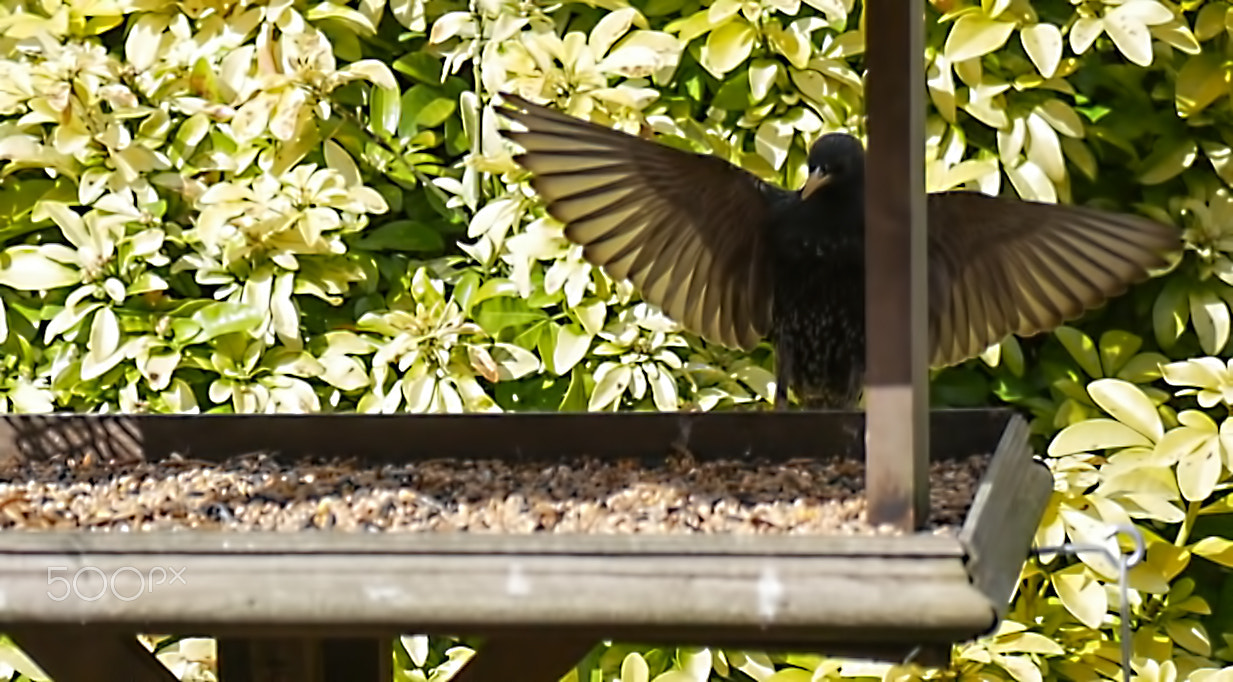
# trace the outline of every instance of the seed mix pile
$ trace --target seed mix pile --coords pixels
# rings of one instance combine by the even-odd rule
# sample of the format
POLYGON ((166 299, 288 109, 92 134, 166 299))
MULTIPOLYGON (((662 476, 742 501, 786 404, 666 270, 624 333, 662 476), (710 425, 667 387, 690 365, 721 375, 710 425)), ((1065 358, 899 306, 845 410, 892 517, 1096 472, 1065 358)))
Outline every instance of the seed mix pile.
MULTIPOLYGON (((56 458, 20 464, 0 472, 0 528, 134 531, 190 528, 207 529, 295 531, 305 529, 364 531, 495 532, 885 534, 893 529, 872 527, 865 519, 864 462, 838 459, 800 459, 777 463, 698 461, 688 456, 671 456, 655 467, 636 460, 576 459, 562 462, 512 463, 496 460, 429 460, 401 465, 364 466, 349 462, 304 460, 291 465, 261 453, 216 463, 176 458, 147 462, 99 464, 97 460, 56 458)), ((964 518, 989 457, 981 455, 931 465, 931 525, 934 532, 953 532, 964 518)))

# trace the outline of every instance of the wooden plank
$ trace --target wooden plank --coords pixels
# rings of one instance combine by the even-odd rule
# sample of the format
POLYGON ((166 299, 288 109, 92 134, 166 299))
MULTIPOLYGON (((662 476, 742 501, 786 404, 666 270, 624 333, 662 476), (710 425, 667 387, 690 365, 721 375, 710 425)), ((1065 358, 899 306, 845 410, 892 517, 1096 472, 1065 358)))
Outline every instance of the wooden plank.
MULTIPOLYGON (((137 554, 9 555, 0 564, 0 620, 17 624, 92 623, 126 624, 148 630, 213 632, 240 625, 256 628, 341 628, 357 636, 372 631, 481 632, 513 624, 633 632, 658 626, 670 634, 677 628, 704 632, 756 633, 759 638, 800 637, 806 641, 883 641, 884 632, 897 630, 919 644, 989 627, 992 610, 985 596, 972 586, 960 559, 786 558, 733 556, 716 559, 692 557, 369 555, 360 560, 350 555, 272 555, 236 553, 216 555, 137 554), (118 599, 108 592, 96 599, 48 599, 47 567, 54 561, 66 566, 89 566, 109 577, 122 567, 127 572, 179 571, 184 580, 159 586, 139 599, 118 599)), ((118 591, 129 596, 128 585, 118 591)))
POLYGON ((11 630, 7 624, 8 636, 56 682, 93 682, 100 679, 101 671, 122 671, 123 678, 132 682, 178 682, 176 677, 147 649, 132 634, 94 632, 89 627, 68 625, 50 628, 31 628, 11 630))
MULTIPOLYGON (((700 459, 781 459, 802 456, 864 457, 864 412, 768 412, 699 413, 544 413, 393 415, 346 414, 276 415, 6 415, 0 419, 0 472, 21 461, 68 455, 102 460, 160 459, 175 454, 210 460, 257 452, 270 452, 290 459, 306 456, 353 457, 367 463, 402 463, 427 458, 500 458, 508 460, 551 460, 580 455, 660 459, 680 445, 700 459)), ((1009 409, 978 409, 938 410, 931 414, 932 451, 945 458, 991 451, 1010 413, 1009 409)))
POLYGON ((1036 530, 1053 489, 1053 477, 1048 468, 1033 455, 1029 443, 1029 426, 1021 416, 1015 416, 1009 423, 978 489, 959 537, 969 551, 968 569, 974 584, 986 594, 997 611, 999 619, 1004 617, 1029 551, 1036 530))
POLYGON ((870 521, 909 529, 924 527, 929 509, 928 474, 929 448, 927 326, 926 220, 925 215, 923 100, 923 4, 917 0, 867 0, 865 7, 867 76, 865 86, 868 144, 866 171, 866 315, 867 329, 866 440, 867 482, 870 521))
POLYGON ((317 639, 284 637, 244 638, 220 637, 217 642, 219 682, 323 682, 319 647, 317 639))
POLYGON ((340 638, 268 637, 222 637, 218 639, 219 682, 389 682, 393 676, 391 641, 387 638, 340 638))
POLYGON ((635 558, 639 556, 658 557, 715 557, 742 556, 758 558, 792 557, 853 558, 962 558, 966 551, 956 537, 949 535, 919 534, 900 536, 868 536, 713 534, 589 534, 403 533, 354 533, 339 531, 269 532, 194 530, 117 533, 58 531, 31 531, 0 533, 0 555, 71 556, 75 562, 88 555, 221 555, 238 554, 294 556, 305 555, 355 556, 376 554, 389 556, 444 555, 459 556, 496 555, 635 558))
POLYGON ((452 678, 450 682, 502 682, 513 679, 523 682, 556 682, 573 668, 597 643, 595 639, 584 637, 573 637, 550 633, 532 632, 489 637, 479 648, 470 661, 452 678))
POLYGON ((323 667, 325 680, 332 682, 344 682, 357 681, 388 682, 393 679, 393 638, 330 637, 322 642, 324 661, 323 667))

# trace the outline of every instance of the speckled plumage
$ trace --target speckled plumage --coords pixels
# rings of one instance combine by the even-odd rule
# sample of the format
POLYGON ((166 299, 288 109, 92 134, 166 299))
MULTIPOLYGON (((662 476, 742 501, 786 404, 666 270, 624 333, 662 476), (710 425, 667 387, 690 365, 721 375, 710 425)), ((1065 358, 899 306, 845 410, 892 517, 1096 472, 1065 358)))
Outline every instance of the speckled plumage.
MULTIPOLYGON (((815 408, 853 408, 861 395, 865 366, 864 151, 859 141, 845 134, 824 134, 810 149, 808 183, 798 192, 775 187, 717 157, 682 151, 575 118, 506 94, 502 115, 527 127, 502 133, 526 150, 515 159, 532 174, 531 183, 551 215, 565 225, 565 237, 583 247, 583 256, 615 278, 631 280, 644 299, 710 342, 750 350, 769 335, 775 344, 778 382, 776 408, 786 407, 789 387, 802 405, 815 408)), ((928 322, 931 365, 944 366, 970 359, 1009 334, 1028 336, 1054 328, 1117 295, 1168 262, 1164 255, 1181 247, 1178 229, 1144 218, 1081 207, 1012 200, 963 190, 928 195, 928 322)))
POLYGON ((863 166, 859 148, 849 136, 832 136, 821 139, 811 155, 811 166, 827 164, 843 174, 805 199, 786 202, 771 225, 771 255, 774 262, 772 324, 769 339, 775 344, 779 393, 776 404, 785 405, 787 387, 791 387, 802 406, 821 409, 843 409, 855 406, 862 390, 865 361, 865 315, 863 166))

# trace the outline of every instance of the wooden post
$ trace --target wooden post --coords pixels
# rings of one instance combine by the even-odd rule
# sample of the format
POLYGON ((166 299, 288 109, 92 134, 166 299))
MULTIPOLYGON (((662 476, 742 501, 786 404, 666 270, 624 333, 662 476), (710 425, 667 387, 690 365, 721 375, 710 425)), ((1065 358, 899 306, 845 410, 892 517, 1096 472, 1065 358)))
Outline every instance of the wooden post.
POLYGON ((928 397, 926 231, 924 181, 923 76, 923 3, 919 0, 866 0, 866 96, 868 151, 866 170, 866 308, 867 338, 866 428, 867 489, 870 521, 880 524, 893 524, 907 531, 921 527, 928 519, 928 397))

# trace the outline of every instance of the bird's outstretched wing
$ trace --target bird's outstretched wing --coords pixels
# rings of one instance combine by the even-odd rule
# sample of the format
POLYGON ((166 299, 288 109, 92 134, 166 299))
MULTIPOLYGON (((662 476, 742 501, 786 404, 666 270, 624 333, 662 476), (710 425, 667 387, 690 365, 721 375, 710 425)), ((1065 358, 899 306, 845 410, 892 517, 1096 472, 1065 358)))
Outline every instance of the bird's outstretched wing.
POLYGON ((533 174, 531 185, 546 203, 547 212, 566 225, 566 237, 583 246, 586 259, 617 279, 630 279, 645 300, 657 305, 675 321, 712 342, 748 350, 770 331, 772 290, 767 232, 774 202, 790 194, 719 158, 682 151, 563 114, 505 93, 502 100, 516 108, 500 108, 499 113, 523 125, 527 131, 505 130, 501 133, 526 150, 514 160, 533 174))
POLYGON ((1021 201, 962 191, 934 193, 928 196, 929 322, 933 366, 951 365, 973 357, 1011 333, 1024 337, 1053 329, 1112 298, 1148 276, 1149 270, 1167 265, 1164 254, 1180 247, 1180 230, 1142 217, 1106 212, 1084 207, 1021 201))

